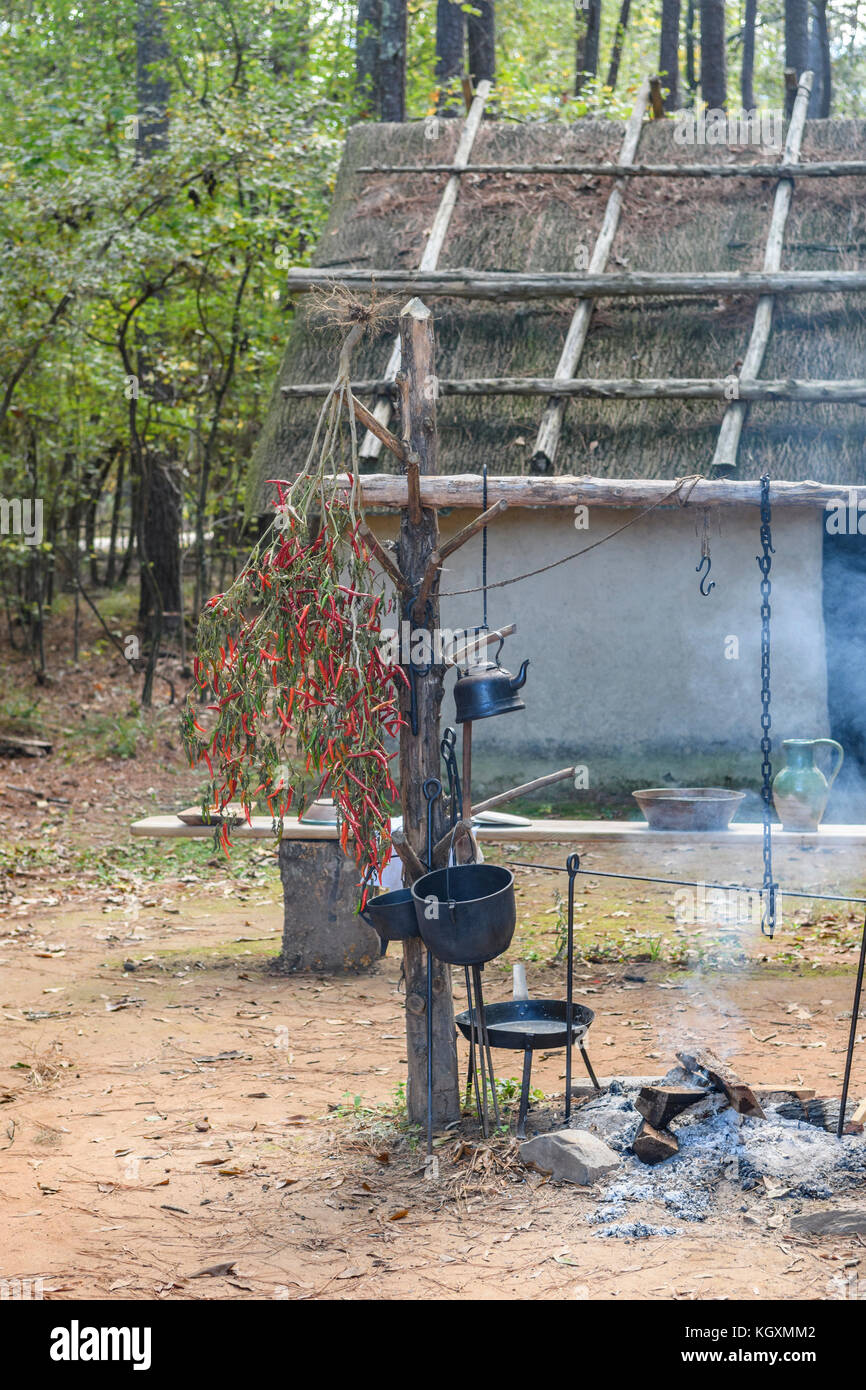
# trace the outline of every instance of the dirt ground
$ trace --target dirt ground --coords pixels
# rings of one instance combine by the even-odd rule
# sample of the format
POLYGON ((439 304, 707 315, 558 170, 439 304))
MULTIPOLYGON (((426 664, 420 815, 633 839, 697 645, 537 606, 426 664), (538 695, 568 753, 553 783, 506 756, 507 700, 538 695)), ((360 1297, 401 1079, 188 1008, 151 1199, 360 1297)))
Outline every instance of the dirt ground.
MULTIPOLYGON (((69 670, 26 719, 56 740, 50 759, 0 762, 0 1280, 42 1277, 46 1298, 287 1299, 826 1299, 861 1265, 863 1240, 795 1237, 788 1218, 806 1204, 722 1183, 715 1215, 671 1238, 604 1239, 584 1219, 597 1207, 591 1191, 551 1183, 519 1166, 508 1138, 482 1145, 473 1118, 437 1140, 441 1176, 425 1180, 422 1145, 404 1117, 405 1050, 399 956, 394 948, 371 975, 348 978, 276 975, 283 907, 272 845, 238 846, 229 865, 206 843, 131 842, 127 825, 150 810, 176 808, 198 789, 181 756, 173 711, 134 713, 135 679, 105 656, 97 669, 69 670)), ((599 848, 587 853, 578 891, 578 996, 597 1012, 587 1045, 599 1076, 663 1074, 684 1042, 701 1041, 726 1054, 752 1084, 794 1084, 837 1095, 849 1025, 858 921, 846 911, 793 910, 772 946, 751 926, 713 929, 676 925, 670 891, 594 879, 591 871, 622 869, 674 877, 752 878, 759 868, 677 850, 659 857, 599 848)), ((531 993, 559 994, 565 967, 553 958, 563 917, 553 895, 565 882, 541 871, 520 870, 518 931, 508 956, 486 968, 488 999, 509 994, 511 962, 526 960, 531 993)), ((784 882, 862 890, 857 857, 811 854, 781 867, 784 882)), ((537 1118, 562 1105, 563 1056, 540 1054, 533 1071, 537 1118)), ((501 1053, 496 1061, 504 1097, 519 1074, 520 1057, 501 1053)), ((563 846, 537 846, 514 856, 562 864, 563 846)), ((5 725, 24 687, 9 659, 5 725)), ((853 1094, 866 1095, 865 1036, 855 1062, 853 1094)), ((634 1218, 663 1219, 650 1203, 635 1203, 634 1218)))

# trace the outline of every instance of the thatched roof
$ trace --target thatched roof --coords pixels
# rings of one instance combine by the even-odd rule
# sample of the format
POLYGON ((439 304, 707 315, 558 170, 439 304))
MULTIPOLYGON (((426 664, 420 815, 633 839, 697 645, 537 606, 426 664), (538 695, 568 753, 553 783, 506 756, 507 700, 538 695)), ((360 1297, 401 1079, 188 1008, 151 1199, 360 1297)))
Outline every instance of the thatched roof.
MULTIPOLYGON (((357 126, 349 132, 329 222, 314 259, 318 267, 411 268, 417 266, 445 178, 355 173, 366 164, 446 162, 452 157, 462 122, 447 121, 436 140, 426 139, 423 124, 357 126)), ((631 179, 609 270, 761 270, 775 183, 757 179, 679 180, 631 179)), ((612 183, 605 177, 465 175, 440 264, 503 270, 571 270, 580 244, 592 249, 612 183)), ((577 375, 600 377, 718 377, 734 372, 748 343, 756 301, 742 298, 599 302, 577 375)), ((603 476, 666 478, 708 469, 724 405, 714 402, 580 400, 568 404, 556 471, 603 476)), ((553 375, 572 309, 568 302, 498 304, 434 299, 439 376, 553 375)), ((866 410, 860 407, 772 403, 752 407, 740 447, 738 476, 866 483, 866 410)), ((780 297, 763 377, 841 378, 866 377, 866 295, 780 297)), ((449 398, 439 400, 440 472, 523 473, 533 449, 543 398, 449 398)), ((785 269, 859 269, 866 265, 866 178, 798 180, 787 226, 783 264, 785 269)), ((333 378, 339 337, 310 325, 312 305, 299 299, 274 397, 257 449, 253 483, 294 470, 303 456, 320 402, 283 399, 278 385, 333 378)), ((484 122, 472 150, 474 162, 597 162, 616 159, 624 127, 608 120, 522 125, 484 122)), ((677 144, 672 121, 647 123, 640 140, 640 162, 773 161, 771 151, 677 144)), ((802 161, 866 158, 866 120, 808 122, 802 147, 802 161)), ((358 378, 382 377, 392 342, 391 330, 355 352, 353 371, 358 378)))

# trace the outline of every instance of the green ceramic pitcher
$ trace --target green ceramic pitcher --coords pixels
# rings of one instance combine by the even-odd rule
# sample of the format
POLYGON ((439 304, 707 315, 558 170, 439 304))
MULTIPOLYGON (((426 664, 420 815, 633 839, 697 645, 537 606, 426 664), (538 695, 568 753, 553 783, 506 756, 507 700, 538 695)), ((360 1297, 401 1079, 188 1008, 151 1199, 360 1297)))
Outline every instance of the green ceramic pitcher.
POLYGON ((825 810, 830 790, 841 768, 844 757, 842 745, 830 738, 783 740, 782 747, 786 756, 786 764, 774 778, 772 791, 774 804, 784 830, 804 832, 813 832, 817 830, 825 810), (839 755, 828 781, 816 764, 815 751, 822 746, 828 746, 839 755))

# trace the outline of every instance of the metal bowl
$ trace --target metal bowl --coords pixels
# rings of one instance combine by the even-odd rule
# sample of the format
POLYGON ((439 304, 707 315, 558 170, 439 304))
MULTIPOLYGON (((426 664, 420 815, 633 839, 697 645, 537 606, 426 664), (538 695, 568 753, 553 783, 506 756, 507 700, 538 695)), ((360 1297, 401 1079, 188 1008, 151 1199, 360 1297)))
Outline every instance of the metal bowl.
POLYGON ((632 792, 651 829, 682 831, 717 831, 727 829, 734 814, 745 796, 744 792, 712 787, 708 788, 685 788, 643 789, 632 792))

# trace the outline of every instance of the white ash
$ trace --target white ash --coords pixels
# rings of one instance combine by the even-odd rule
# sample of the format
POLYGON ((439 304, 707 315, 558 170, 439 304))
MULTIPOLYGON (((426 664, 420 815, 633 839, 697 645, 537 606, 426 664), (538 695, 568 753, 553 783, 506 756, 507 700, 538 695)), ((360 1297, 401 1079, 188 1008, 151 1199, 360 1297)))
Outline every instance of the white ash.
POLYGON ((630 1239, 642 1239, 654 1236, 670 1237, 683 1235, 682 1228, 655 1225, 639 1220, 628 1223, 614 1223, 595 1232, 596 1236, 600 1237, 630 1239))
MULTIPOLYGON (((645 1165, 629 1151, 642 1119, 633 1104, 640 1086, 614 1081, 608 1092, 587 1102, 573 1117, 571 1125, 597 1134, 624 1156, 620 1171, 599 1188, 600 1209, 590 1220, 595 1226, 608 1223, 612 1232, 623 1214, 623 1203, 645 1201, 663 1205, 678 1221, 701 1221, 712 1215, 714 1190, 727 1181, 745 1191, 774 1189, 772 1195, 794 1199, 818 1199, 861 1186, 866 1172, 866 1144, 860 1135, 841 1138, 804 1121, 786 1119, 769 1105, 766 1120, 742 1116, 729 1107, 725 1096, 714 1092, 676 1117, 670 1126, 679 1141, 679 1153, 655 1167, 645 1165)), ((688 1080, 688 1074, 676 1067, 658 1084, 679 1085, 688 1080)))

